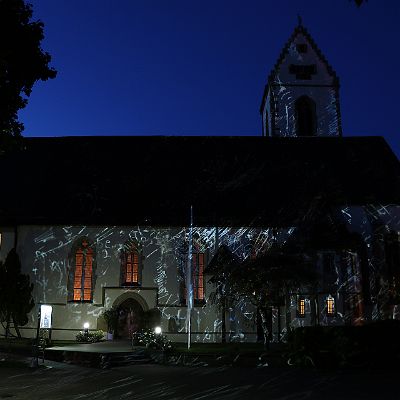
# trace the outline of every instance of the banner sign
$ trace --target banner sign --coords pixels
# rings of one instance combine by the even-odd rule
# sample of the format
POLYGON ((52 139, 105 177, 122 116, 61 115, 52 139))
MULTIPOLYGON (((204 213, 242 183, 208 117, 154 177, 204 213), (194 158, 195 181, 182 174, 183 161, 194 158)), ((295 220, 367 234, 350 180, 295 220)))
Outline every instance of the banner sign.
POLYGON ((48 305, 41 305, 40 308, 40 328, 43 329, 51 329, 52 319, 52 306, 48 305))

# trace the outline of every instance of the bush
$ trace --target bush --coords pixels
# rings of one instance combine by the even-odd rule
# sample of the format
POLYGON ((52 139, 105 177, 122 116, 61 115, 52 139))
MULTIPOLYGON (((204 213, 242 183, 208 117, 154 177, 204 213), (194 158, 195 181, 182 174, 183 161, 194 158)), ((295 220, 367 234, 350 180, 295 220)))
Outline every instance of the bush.
POLYGON ((79 342, 86 342, 93 343, 102 341, 104 338, 104 332, 101 330, 97 330, 97 331, 85 333, 84 331, 80 331, 76 336, 76 340, 79 342))
POLYGON ((289 363, 292 365, 311 366, 335 366, 341 363, 340 356, 343 352, 342 348, 346 346, 346 337, 342 335, 340 331, 342 327, 334 327, 316 326, 314 327, 308 327, 298 328, 289 332, 287 346, 289 363))
POLYGON ((140 345, 145 346, 148 348, 156 349, 165 351, 172 350, 172 346, 171 341, 167 339, 165 335, 157 334, 153 331, 149 329, 144 329, 140 331, 133 334, 133 345, 140 345))
POLYGON ((400 366, 400 343, 398 339, 400 335, 400 321, 392 320, 372 322, 364 326, 321 326, 297 328, 289 333, 287 347, 287 355, 292 365, 314 365, 318 367, 357 366, 370 366, 382 368, 400 366))
POLYGON ((118 315, 119 317, 118 310, 112 307, 104 311, 101 315, 104 319, 107 325, 108 332, 110 333, 114 333, 117 329, 118 325, 118 315))

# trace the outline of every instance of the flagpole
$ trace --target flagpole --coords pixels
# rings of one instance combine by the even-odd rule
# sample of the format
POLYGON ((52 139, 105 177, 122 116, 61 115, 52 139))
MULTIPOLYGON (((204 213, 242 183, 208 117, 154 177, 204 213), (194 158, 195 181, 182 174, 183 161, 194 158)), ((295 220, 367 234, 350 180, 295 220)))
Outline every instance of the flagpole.
POLYGON ((188 339, 187 343, 188 345, 188 349, 190 349, 191 343, 191 315, 193 304, 193 297, 192 274, 192 247, 193 225, 193 207, 191 204, 190 211, 190 226, 189 235, 188 258, 188 267, 186 273, 187 298, 187 323, 188 339))

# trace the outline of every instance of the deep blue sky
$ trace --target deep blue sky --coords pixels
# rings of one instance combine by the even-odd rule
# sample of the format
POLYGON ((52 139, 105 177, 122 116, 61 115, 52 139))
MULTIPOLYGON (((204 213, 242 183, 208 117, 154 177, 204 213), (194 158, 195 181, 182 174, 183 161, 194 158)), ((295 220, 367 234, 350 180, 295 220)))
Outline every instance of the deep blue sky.
POLYGON ((43 48, 52 55, 52 65, 59 71, 56 80, 36 84, 27 107, 19 116, 26 126, 24 136, 112 135, 261 135, 259 107, 266 79, 284 45, 297 23, 297 13, 301 14, 305 25, 339 76, 341 84, 341 106, 344 135, 383 135, 396 153, 400 155, 399 95, 400 91, 400 0, 371 0, 359 9, 347 0, 201 0, 29 0, 33 5, 35 18, 43 21, 45 25, 43 48))

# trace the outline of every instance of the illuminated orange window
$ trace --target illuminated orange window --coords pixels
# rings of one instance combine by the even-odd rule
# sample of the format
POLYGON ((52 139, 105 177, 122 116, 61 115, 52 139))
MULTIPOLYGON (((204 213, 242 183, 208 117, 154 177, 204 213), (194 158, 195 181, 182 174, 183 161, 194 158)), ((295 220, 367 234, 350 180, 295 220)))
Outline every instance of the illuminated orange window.
POLYGON ((86 252, 85 259, 85 263, 84 284, 84 300, 86 301, 90 301, 92 296, 92 281, 93 259, 93 250, 89 248, 86 252))
POLYGON ((194 298, 197 300, 204 300, 204 253, 197 253, 197 268, 193 270, 195 274, 194 283, 194 298))
POLYGON ((82 241, 82 247, 78 248, 75 254, 75 267, 74 276, 73 299, 75 301, 82 301, 80 300, 91 301, 92 299, 92 286, 93 264, 93 249, 91 249, 86 241, 82 241))
POLYGON ((298 316, 301 317, 305 317, 305 299, 299 299, 298 304, 298 316))
POLYGON ((75 265, 74 286, 74 295, 73 297, 74 301, 79 301, 81 300, 82 290, 82 286, 83 264, 83 251, 80 249, 78 249, 75 256, 75 265))
POLYGON ((328 296, 327 300, 326 298, 326 303, 327 315, 330 316, 334 316, 335 306, 335 302, 333 297, 332 296, 328 296))
MULTIPOLYGON (((204 259, 205 261, 204 253, 192 253, 192 275, 193 297, 193 301, 201 301, 205 299, 204 282, 204 259)), ((184 295, 185 301, 187 298, 187 289, 185 285, 184 295)))
POLYGON ((126 254, 125 261, 124 273, 125 279, 125 284, 138 284, 139 282, 139 255, 137 251, 130 251, 130 252, 126 254))

